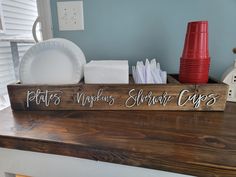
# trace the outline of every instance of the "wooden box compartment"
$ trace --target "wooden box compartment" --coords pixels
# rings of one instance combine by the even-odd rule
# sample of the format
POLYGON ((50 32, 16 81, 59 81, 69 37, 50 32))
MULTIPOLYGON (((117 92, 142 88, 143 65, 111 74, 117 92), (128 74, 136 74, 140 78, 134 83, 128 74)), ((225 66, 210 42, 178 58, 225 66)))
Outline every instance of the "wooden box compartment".
POLYGON ((216 80, 210 78, 208 84, 202 84, 198 85, 190 84, 182 84, 177 81, 178 75, 168 75, 168 84, 150 84, 146 85, 133 83, 132 78, 130 80, 130 84, 114 84, 110 85, 106 84, 84 84, 83 82, 73 85, 24 85, 19 83, 8 85, 8 90, 12 109, 15 110, 92 110, 162 110, 195 111, 224 111, 228 92, 228 85, 216 80))

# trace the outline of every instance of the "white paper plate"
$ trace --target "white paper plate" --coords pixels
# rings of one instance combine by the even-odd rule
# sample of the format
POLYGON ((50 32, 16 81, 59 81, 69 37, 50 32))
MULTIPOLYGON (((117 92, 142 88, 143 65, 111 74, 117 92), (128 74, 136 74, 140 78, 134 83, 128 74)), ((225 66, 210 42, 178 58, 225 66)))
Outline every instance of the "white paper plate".
POLYGON ((65 39, 61 39, 57 38, 58 39, 51 39, 37 44, 30 48, 25 54, 22 59, 20 66, 19 75, 20 73, 20 79, 21 83, 26 84, 53 84, 51 85, 60 84, 75 84, 79 82, 83 77, 83 67, 86 62, 85 57, 81 49, 76 45, 72 42, 65 39))

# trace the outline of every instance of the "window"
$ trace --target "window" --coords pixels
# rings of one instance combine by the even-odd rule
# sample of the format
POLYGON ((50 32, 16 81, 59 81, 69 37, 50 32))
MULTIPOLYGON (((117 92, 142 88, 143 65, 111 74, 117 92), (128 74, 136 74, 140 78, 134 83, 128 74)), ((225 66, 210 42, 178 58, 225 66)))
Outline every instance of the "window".
POLYGON ((0 32, 4 32, 4 24, 2 11, 1 0, 0 1, 0 32))
MULTIPOLYGON (((6 85, 15 82, 15 76, 12 57, 10 45, 10 42, 5 41, 1 41, 1 39, 8 37, 21 36, 32 37, 32 26, 34 22, 38 15, 37 9, 36 0, 0 0, 2 10, 1 21, 5 24, 1 23, 4 28, 4 32, 0 32, 0 110, 1 108, 1 103, 4 97, 7 93, 6 85)), ((18 44, 19 53, 20 59, 26 51, 33 44, 18 44)))

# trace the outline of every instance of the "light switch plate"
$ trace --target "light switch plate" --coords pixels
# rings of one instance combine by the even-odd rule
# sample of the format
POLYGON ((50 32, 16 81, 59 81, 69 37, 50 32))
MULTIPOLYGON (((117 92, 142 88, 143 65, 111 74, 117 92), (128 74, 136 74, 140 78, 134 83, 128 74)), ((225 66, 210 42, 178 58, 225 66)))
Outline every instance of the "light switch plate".
POLYGON ((59 25, 59 29, 60 31, 75 30, 84 30, 84 25, 83 6, 83 1, 63 1, 61 2, 57 2, 58 21, 59 25))

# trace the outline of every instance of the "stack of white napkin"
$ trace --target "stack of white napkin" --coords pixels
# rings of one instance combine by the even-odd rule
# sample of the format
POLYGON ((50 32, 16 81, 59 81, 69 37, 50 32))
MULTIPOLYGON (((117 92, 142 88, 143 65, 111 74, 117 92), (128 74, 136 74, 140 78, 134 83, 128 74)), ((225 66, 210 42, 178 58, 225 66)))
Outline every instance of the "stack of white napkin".
POLYGON ((99 60, 95 61, 92 61, 88 63, 84 66, 84 73, 85 83, 90 84, 128 84, 129 82, 129 71, 128 60, 103 60, 97 61, 99 60))
POLYGON ((156 59, 152 59, 150 63, 148 59, 147 58, 144 66, 144 63, 142 61, 138 61, 136 67, 134 66, 132 66, 132 72, 134 80, 136 84, 166 84, 167 82, 167 73, 166 71, 162 71, 160 67, 160 64, 156 62, 156 59))

